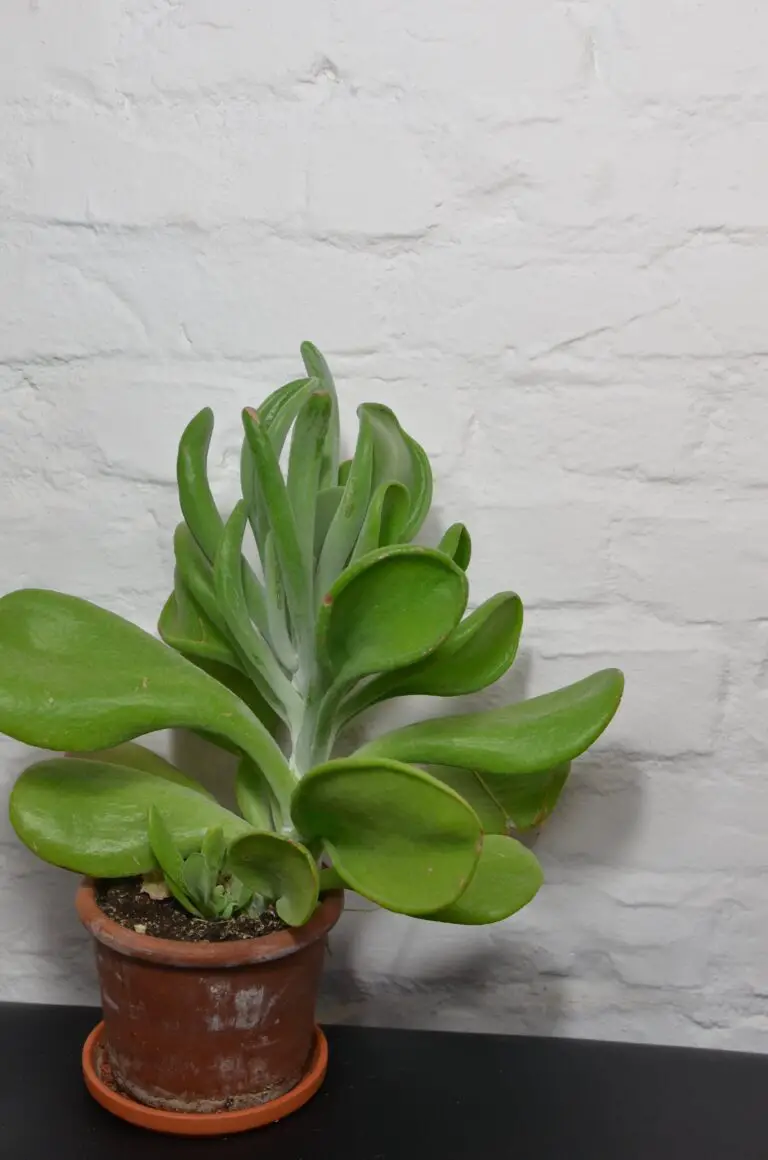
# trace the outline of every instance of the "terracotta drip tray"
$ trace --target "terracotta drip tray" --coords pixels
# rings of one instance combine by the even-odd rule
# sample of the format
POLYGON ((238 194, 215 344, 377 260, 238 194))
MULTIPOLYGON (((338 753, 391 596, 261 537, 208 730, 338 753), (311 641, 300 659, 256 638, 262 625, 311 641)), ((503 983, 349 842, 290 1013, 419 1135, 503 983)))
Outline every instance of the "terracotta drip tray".
POLYGON ((89 1035, 83 1047, 82 1058, 83 1075, 89 1092, 100 1105, 123 1120, 138 1126, 163 1133, 188 1136, 217 1136, 237 1133, 274 1123, 300 1108, 317 1092, 325 1077, 328 1061, 328 1048, 326 1039, 320 1027, 315 1027, 315 1042, 308 1070, 297 1086, 273 1101, 249 1108, 211 1113, 181 1113, 152 1108, 142 1104, 110 1085, 102 1075, 102 1042, 104 1023, 100 1022, 89 1035))

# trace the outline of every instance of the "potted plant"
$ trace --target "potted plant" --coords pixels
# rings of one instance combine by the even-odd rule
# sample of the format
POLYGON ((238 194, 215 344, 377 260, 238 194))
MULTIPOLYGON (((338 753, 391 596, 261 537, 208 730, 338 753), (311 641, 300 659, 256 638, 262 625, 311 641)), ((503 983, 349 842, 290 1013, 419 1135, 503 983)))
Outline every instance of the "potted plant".
POLYGON ((211 494, 206 467, 214 416, 207 408, 194 417, 181 437, 177 465, 182 522, 175 531, 175 586, 158 620, 162 641, 85 600, 47 590, 19 590, 0 598, 0 731, 27 744, 67 754, 36 762, 20 775, 10 797, 10 817, 20 839, 42 859, 87 876, 77 895, 78 912, 95 939, 105 1017, 83 1051, 86 1079, 97 1098, 124 1117, 162 1130, 188 1133, 230 1131, 278 1118, 310 1096, 325 1074, 325 1047, 313 1017, 325 937, 339 916, 345 886, 393 911, 434 921, 472 925, 501 921, 532 900, 542 878, 535 855, 514 836, 546 819, 562 791, 572 761, 600 736, 619 706, 623 681, 618 670, 604 670, 556 692, 499 708, 436 717, 380 734, 346 756, 333 756, 349 722, 383 700, 417 694, 449 698, 474 693, 498 680, 515 660, 523 616, 519 596, 503 591, 467 614, 470 537, 464 525, 454 523, 435 548, 412 543, 430 508, 433 482, 427 457, 386 406, 363 404, 354 456, 340 463, 337 395, 327 364, 314 346, 301 347, 306 373, 243 414, 242 499, 224 521, 211 494), (237 754, 236 813, 219 804, 201 784, 133 740, 169 726, 197 731, 237 754), (244 539, 250 527, 259 568, 249 564, 244 539))

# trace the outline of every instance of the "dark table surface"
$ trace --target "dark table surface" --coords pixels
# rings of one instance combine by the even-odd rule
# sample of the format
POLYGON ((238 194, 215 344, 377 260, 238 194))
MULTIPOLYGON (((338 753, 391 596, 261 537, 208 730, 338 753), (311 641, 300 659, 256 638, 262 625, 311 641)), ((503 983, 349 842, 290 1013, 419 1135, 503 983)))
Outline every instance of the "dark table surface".
POLYGON ((0 1086, 0 1157, 4 1160, 152 1160, 163 1158, 248 1160, 518 1160, 768 1160, 768 1057, 715 1051, 534 1038, 335 1027, 328 1028, 332 1064, 321 1092, 304 1108, 282 1123, 229 1139, 189 1140, 155 1135, 119 1122, 93 1102, 83 1087, 79 1059, 81 1043, 100 1015, 93 1009, 0 1004, 0 1048, 3 1064, 0 1086))

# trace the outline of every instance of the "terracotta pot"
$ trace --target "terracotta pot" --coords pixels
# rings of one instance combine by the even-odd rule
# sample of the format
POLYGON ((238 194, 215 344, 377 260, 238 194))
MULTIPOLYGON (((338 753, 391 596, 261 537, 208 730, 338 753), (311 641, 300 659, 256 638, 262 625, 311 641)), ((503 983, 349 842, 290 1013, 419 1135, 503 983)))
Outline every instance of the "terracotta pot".
POLYGON ((342 892, 325 894, 308 924, 255 939, 214 943, 165 940, 137 933, 109 919, 97 905, 93 881, 85 880, 76 893, 78 916, 94 937, 102 1000, 106 1057, 117 1085, 141 1104, 176 1112, 203 1113, 236 1110, 264 1104, 286 1094, 300 1082, 308 1066, 315 1042, 314 1016, 326 937, 344 908, 342 892))

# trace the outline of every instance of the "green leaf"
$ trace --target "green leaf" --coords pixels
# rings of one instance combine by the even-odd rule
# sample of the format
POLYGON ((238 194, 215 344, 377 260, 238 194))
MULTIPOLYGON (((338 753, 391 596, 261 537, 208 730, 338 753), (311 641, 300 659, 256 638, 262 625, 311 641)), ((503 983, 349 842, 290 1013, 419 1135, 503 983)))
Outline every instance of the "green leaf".
POLYGON ((465 925, 482 925, 498 922, 517 912, 531 901, 544 881, 541 867, 532 852, 510 837, 491 835, 485 838, 477 869, 466 890, 453 904, 424 916, 432 920, 465 925))
POLYGON ((569 776, 571 762, 566 762, 553 768, 539 772, 523 774, 476 774, 477 778, 503 811, 510 825, 520 832, 543 825, 555 807, 569 776))
POLYGON ((228 857, 228 866, 232 873, 254 893, 274 902, 277 914, 290 926, 301 926, 309 920, 317 904, 319 884, 317 867, 309 851, 300 843, 276 834, 266 833, 252 833, 231 845, 228 857))
POLYGON ((511 774, 541 772, 571 760, 587 749, 607 727, 618 707, 623 689, 623 676, 617 669, 606 669, 565 688, 513 705, 478 713, 432 719, 384 734, 361 748, 358 755, 394 758, 403 761, 465 767, 481 773, 511 774))
POLYGON ((204 917, 186 887, 184 881, 184 859, 175 844, 173 837, 160 812, 153 804, 149 806, 147 825, 150 845, 155 858, 162 871, 166 886, 177 901, 190 913, 197 917, 204 917))
POLYGON ((184 857, 178 847, 160 811, 154 803, 150 802, 147 819, 147 828, 150 845, 154 856, 165 876, 181 885, 183 879, 184 857))
POLYGON ((206 407, 191 420, 183 432, 179 445, 177 460, 177 479, 180 503, 186 523, 199 546, 210 562, 213 561, 223 527, 223 522, 212 495, 207 474, 207 458, 214 426, 214 416, 210 407, 206 407))
POLYGON ((177 570, 182 582, 208 619, 219 631, 226 641, 232 644, 223 609, 220 606, 214 586, 212 568, 199 548, 187 526, 182 523, 176 526, 174 534, 174 550, 177 570))
POLYGON ((329 421, 324 442, 324 451, 319 480, 320 487, 332 486, 337 480, 339 460, 340 427, 337 394, 333 377, 324 357, 315 345, 308 341, 301 343, 301 355, 308 375, 318 380, 328 395, 331 402, 329 421))
POLYGON ((158 631, 162 639, 173 648, 189 657, 200 658, 237 668, 242 667, 242 663, 228 635, 221 631, 203 611, 188 591, 177 567, 175 578, 175 586, 160 615, 158 631))
POLYGON ((276 804, 267 783, 260 770, 247 758, 242 758, 238 764, 235 782, 235 793, 238 806, 244 818, 256 829, 272 830, 275 826, 276 804))
POLYGON ((429 913, 456 900, 466 887, 474 871, 483 838, 476 815, 458 795, 431 776, 412 767, 395 762, 352 758, 331 761, 314 769, 299 783, 292 801, 292 817, 305 840, 322 840, 336 870, 350 887, 388 909, 412 914, 429 913))
MULTIPOLYGON (((227 665, 194 657, 186 657, 194 664, 229 689, 243 702, 268 730, 273 736, 280 725, 280 717, 266 702, 253 683, 241 670, 232 668, 227 665)), ((219 738, 218 743, 223 745, 223 739, 219 738)), ((235 747, 235 753, 240 751, 235 747)))
POLYGON ((397 529, 402 526, 408 516, 410 500, 407 489, 401 484, 393 481, 379 485, 371 499, 364 522, 354 548, 351 558, 353 562, 364 555, 379 548, 396 542, 397 529))
POLYGON ((221 826, 228 843, 250 831, 246 822, 198 791, 143 770, 81 758, 53 758, 30 766, 17 780, 10 797, 10 819, 21 840, 39 857, 58 866, 95 877, 118 877, 145 874, 156 867, 148 833, 148 810, 153 804, 167 818, 174 844, 183 855, 199 848, 204 832, 212 826, 221 826))
POLYGON ((345 722, 372 705, 386 699, 410 695, 454 696, 470 694, 492 685, 511 667, 517 652, 523 620, 522 602, 515 593, 501 593, 488 600, 462 621, 445 641, 423 661, 376 678, 349 698, 342 710, 345 722))
POLYGON ((447 529, 439 544, 437 549, 448 555, 466 572, 471 559, 471 538, 468 530, 462 523, 456 523, 447 529))
POLYGON ((363 423, 363 416, 370 422, 373 434, 374 452, 372 491, 376 490, 382 483, 393 481, 401 482, 409 492, 410 506, 407 518, 399 526, 391 529, 397 536, 397 542, 407 542, 413 538, 422 525, 431 505, 432 493, 432 474, 428 458, 419 444, 403 430, 393 412, 382 404, 363 404, 358 411, 363 423))
POLYGON ((311 574, 314 569, 314 543, 317 499, 326 437, 331 419, 332 400, 327 390, 313 390, 306 399, 297 417, 292 437, 287 476, 287 491, 307 572, 311 574))
POLYGON ((281 665, 291 673, 295 672, 298 666, 298 658, 291 638, 288 620, 288 612, 285 593, 275 546, 274 534, 270 530, 266 536, 263 566, 265 579, 269 638, 274 652, 281 665))
POLYGON ((132 768, 163 777, 178 784, 194 790, 215 801, 214 795, 198 781, 190 777, 165 759, 143 746, 131 741, 108 749, 95 750, 84 755, 87 759, 132 768))
MULTIPOLYGON (((284 385, 268 396, 258 409, 261 424, 271 443, 278 461, 290 429, 311 387, 309 378, 302 378, 284 385)), ((241 457, 241 481, 242 493, 261 558, 263 559, 265 538, 269 525, 252 450, 247 435, 243 442, 241 457)))
POLYGON ((344 493, 344 488, 339 485, 318 491, 315 523, 314 546, 315 563, 319 559, 329 528, 339 506, 344 493))
POLYGON ((355 453, 340 503, 332 519, 321 550, 317 566, 315 590, 317 601, 322 600, 348 562, 363 524, 371 495, 373 459, 373 433, 371 424, 359 410, 360 424, 355 453))
POLYGON ((427 771, 438 780, 449 786, 469 804, 478 817, 484 834, 507 834, 507 816, 499 803, 493 798, 481 779, 480 775, 471 770, 456 767, 430 766, 427 771))
POLYGON ((346 685, 370 674, 387 671, 419 660, 433 652, 455 628, 466 605, 467 583, 464 573, 443 555, 432 549, 401 544, 371 553, 346 570, 339 578, 325 599, 317 619, 318 653, 335 680, 346 685))
POLYGON ((201 852, 193 852, 185 860, 183 870, 183 884, 185 892, 204 916, 215 913, 213 893, 216 882, 216 876, 212 874, 201 852))
POLYGON ((201 853, 215 882, 223 868, 226 851, 226 842, 223 831, 220 826, 209 828, 204 836, 201 847, 201 853))
POLYGON ((533 773, 481 774, 472 770, 431 765, 429 772, 456 790, 478 814, 484 833, 507 834, 512 828, 520 832, 543 825, 555 807, 568 778, 570 767, 569 762, 551 769, 533 773))
POLYGON ((338 485, 343 489, 347 482, 351 469, 353 460, 350 458, 340 463, 338 471, 337 480, 338 485))
MULTIPOLYGON (((224 523, 213 498, 208 480, 207 463, 209 448, 214 425, 213 411, 206 407, 191 420, 181 437, 177 459, 177 480, 180 503, 186 524, 199 547, 211 565, 215 558, 224 523)), ((260 628, 266 627, 266 606, 262 586, 250 567, 244 562, 245 575, 244 584, 250 611, 260 628)))
POLYGON ((213 576, 217 597, 231 633, 250 677, 261 696, 280 717, 287 719, 295 702, 295 693, 279 666, 268 644, 250 618, 244 592, 241 547, 247 521, 245 505, 241 500, 235 507, 225 526, 215 559, 213 576))
POLYGON ((106 748, 163 728, 186 727, 221 736, 238 746, 262 769, 278 796, 289 797, 295 780, 283 756, 264 726, 228 689, 162 643, 120 617, 76 597, 45 590, 26 589, 0 598, 0 732, 31 745, 57 750, 85 751, 106 748))
POLYGON ((274 449, 256 411, 247 408, 242 414, 247 439, 251 448, 262 502, 267 513, 269 526, 274 536, 275 549, 286 594, 290 619, 300 657, 307 668, 311 668, 311 625, 310 614, 311 602, 310 577, 305 567, 297 530, 286 487, 274 449))

